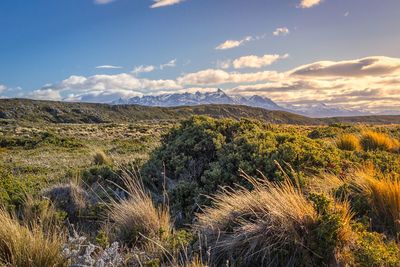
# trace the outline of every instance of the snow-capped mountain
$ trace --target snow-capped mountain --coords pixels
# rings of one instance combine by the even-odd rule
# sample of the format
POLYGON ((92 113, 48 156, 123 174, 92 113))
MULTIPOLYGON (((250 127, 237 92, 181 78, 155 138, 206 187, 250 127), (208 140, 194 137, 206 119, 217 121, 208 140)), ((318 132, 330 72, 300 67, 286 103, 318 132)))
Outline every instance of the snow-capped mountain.
POLYGON ((227 95, 222 89, 218 89, 213 92, 207 92, 185 93, 163 94, 162 95, 135 97, 127 99, 119 99, 111 103, 114 104, 131 104, 149 106, 171 107, 176 106, 187 106, 207 104, 221 104, 244 105, 263 108, 271 110, 286 110, 286 109, 278 105, 270 99, 268 98, 255 95, 250 97, 240 96, 233 96, 227 95))
POLYGON ((370 113, 357 110, 348 109, 332 106, 322 103, 298 104, 292 104, 280 103, 279 105, 270 99, 269 98, 256 95, 251 96, 229 95, 222 90, 218 89, 213 92, 179 93, 156 95, 150 95, 125 99, 121 98, 112 102, 115 105, 132 105, 155 106, 165 107, 184 106, 190 106, 208 104, 220 104, 243 105, 262 108, 270 110, 277 110, 286 111, 310 117, 325 117, 370 115, 370 113))
POLYGON ((330 106, 324 103, 312 103, 308 104, 292 104, 282 105, 293 112, 298 114, 316 118, 320 117, 337 117, 354 116, 371 115, 370 113, 352 109, 341 108, 341 107, 330 106))

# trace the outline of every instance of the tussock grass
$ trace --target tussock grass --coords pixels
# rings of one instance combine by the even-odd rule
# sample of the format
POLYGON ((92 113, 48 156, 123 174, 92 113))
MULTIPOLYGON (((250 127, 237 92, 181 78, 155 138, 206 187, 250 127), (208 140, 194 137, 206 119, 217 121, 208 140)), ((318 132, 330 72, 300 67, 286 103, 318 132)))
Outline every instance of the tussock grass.
POLYGON ((61 255, 62 237, 60 233, 53 232, 44 233, 41 226, 35 223, 29 223, 25 225, 21 225, 16 219, 7 212, 0 208, 0 266, 33 267, 40 267, 47 266, 51 267, 60 266, 66 266, 65 262, 61 255))
POLYGON ((361 144, 364 150, 367 151, 381 150, 394 152, 399 150, 400 146, 399 141, 396 140, 392 138, 386 134, 372 131, 365 131, 362 133, 361 140, 361 144))
POLYGON ((259 180, 246 176, 255 188, 251 191, 244 188, 237 190, 227 189, 213 198, 214 206, 206 209, 197 216, 198 222, 195 227, 204 237, 211 249, 211 259, 214 264, 218 265, 229 259, 235 265, 267 264, 265 265, 286 264, 290 265, 300 261, 307 254, 314 264, 323 257, 328 258, 335 255, 319 255, 308 246, 314 246, 318 239, 323 239, 327 232, 332 234, 332 240, 322 240, 327 243, 332 242, 333 250, 335 250, 336 238, 340 241, 347 242, 351 231, 349 225, 351 217, 348 205, 333 204, 333 208, 338 212, 334 215, 320 216, 315 205, 304 196, 300 189, 287 180, 280 184, 271 182, 265 179, 259 180), (329 228, 332 218, 337 219, 337 229, 329 228))
POLYGON ((400 181, 398 177, 385 176, 375 170, 371 167, 355 171, 352 175, 352 183, 354 187, 360 191, 363 195, 367 197, 369 204, 374 212, 376 221, 388 226, 397 233, 400 232, 400 181))
POLYGON ((86 208, 90 201, 89 195, 82 187, 75 183, 72 182, 64 184, 58 184, 54 185, 49 188, 45 189, 42 194, 53 202, 56 207, 68 213, 69 217, 74 219, 86 208))
POLYGON ((110 158, 102 151, 99 150, 95 152, 93 156, 93 161, 95 165, 110 165, 112 162, 110 158))
POLYGON ((340 135, 336 140, 336 144, 338 148, 342 150, 353 151, 359 151, 361 150, 361 146, 359 138, 356 135, 352 134, 342 134, 344 135, 340 135))
POLYGON ((122 176, 128 197, 119 201, 113 201, 109 214, 118 239, 129 245, 152 244, 163 239, 168 238, 172 230, 171 221, 168 207, 164 206, 160 207, 156 207, 149 192, 144 187, 143 183, 138 175, 126 171, 122 176))

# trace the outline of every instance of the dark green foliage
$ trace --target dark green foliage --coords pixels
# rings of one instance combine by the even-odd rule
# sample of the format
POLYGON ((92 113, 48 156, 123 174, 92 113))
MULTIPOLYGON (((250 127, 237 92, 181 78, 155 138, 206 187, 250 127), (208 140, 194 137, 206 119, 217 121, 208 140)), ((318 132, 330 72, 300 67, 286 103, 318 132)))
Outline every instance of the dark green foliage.
POLYGON ((276 133, 271 131, 269 126, 258 121, 245 120, 237 121, 224 119, 218 120, 207 117, 194 117, 182 123, 180 127, 173 130, 163 138, 161 147, 155 151, 148 162, 141 170, 146 183, 157 190, 162 191, 166 179, 168 185, 179 184, 175 189, 173 185, 169 187, 170 199, 173 210, 183 216, 185 222, 190 222, 196 207, 209 203, 208 199, 201 196, 212 194, 219 190, 220 186, 233 186, 237 184, 248 187, 249 183, 239 176, 239 169, 250 175, 256 175, 259 170, 271 179, 281 180, 283 175, 280 171, 275 162, 283 166, 290 165, 299 177, 304 173, 315 174, 321 171, 327 171, 336 173, 340 171, 340 153, 333 145, 317 140, 313 140, 298 134, 290 133, 276 133))
POLYGON ((317 258, 319 257, 321 261, 319 264, 328 264, 330 260, 334 257, 334 250, 342 245, 339 237, 339 233, 342 229, 345 223, 343 220, 343 215, 333 207, 333 200, 328 198, 325 194, 310 194, 309 198, 314 204, 314 206, 318 214, 318 218, 317 222, 313 227, 307 240, 308 242, 307 246, 316 254, 317 258))
POLYGON ((69 148, 74 148, 83 147, 83 144, 74 139, 70 138, 62 138, 57 136, 52 133, 48 132, 41 132, 35 134, 31 136, 23 136, 15 137, 17 136, 9 137, 0 137, 0 147, 9 148, 22 147, 26 149, 33 149, 38 147, 42 145, 52 145, 60 147, 69 148))

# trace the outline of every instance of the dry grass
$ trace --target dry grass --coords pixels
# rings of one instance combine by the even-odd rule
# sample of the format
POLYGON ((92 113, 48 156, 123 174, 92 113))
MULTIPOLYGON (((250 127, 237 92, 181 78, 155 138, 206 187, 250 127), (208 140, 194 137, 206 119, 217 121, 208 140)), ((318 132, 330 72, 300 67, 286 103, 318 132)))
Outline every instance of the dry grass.
POLYGON ((22 225, 7 212, 2 209, 1 208, 0 213, 0 266, 32 267, 40 267, 47 266, 51 267, 60 266, 66 266, 65 262, 61 255, 62 237, 61 235, 54 232, 45 234, 42 230, 41 226, 35 223, 31 223, 26 225, 22 225))
POLYGON ((361 142, 362 147, 365 151, 376 150, 392 151, 393 152, 400 150, 400 146, 399 141, 398 141, 392 138, 386 134, 372 131, 366 131, 362 133, 361 142))
POLYGON ((379 222, 389 226, 396 232, 400 232, 400 182, 398 177, 393 177, 385 176, 370 167, 353 172, 351 183, 366 196, 379 222))
POLYGON ((89 194, 85 190, 75 183, 71 182, 64 184, 57 184, 51 187, 44 190, 43 195, 51 200, 57 208, 67 212, 70 218, 75 218, 86 208, 90 201, 89 194))
POLYGON ((93 161, 95 165, 110 165, 112 162, 110 158, 102 151, 96 151, 93 156, 93 161))
POLYGON ((151 244, 155 245, 156 242, 168 237, 172 230, 170 215, 168 207, 156 207, 149 193, 145 189, 140 177, 132 173, 125 172, 122 178, 123 179, 128 197, 119 201, 113 201, 109 214, 118 239, 121 240, 130 245, 136 244, 137 245, 143 244, 147 245, 151 244))
MULTIPOLYGON (((309 226, 317 223, 317 214, 313 206, 304 196, 300 190, 287 181, 282 184, 271 183, 266 180, 261 181, 248 177, 246 178, 253 183, 254 190, 250 191, 243 188, 239 190, 225 190, 214 198, 214 207, 205 209, 204 213, 198 215, 198 222, 196 227, 205 237, 211 248, 211 258, 214 263, 221 264, 223 260, 230 259, 234 261, 240 259, 240 262, 232 262, 236 264, 251 264, 251 262, 262 262, 266 264, 277 264, 280 259, 275 256, 294 245, 300 250, 306 249, 302 245, 308 234, 309 226)), ((296 255, 298 251, 292 251, 292 256, 296 255)), ((288 263, 291 259, 285 259, 288 263)))
POLYGON ((359 138, 356 135, 352 134, 343 134, 337 138, 336 143, 337 147, 342 150, 353 151, 359 151, 361 150, 361 146, 359 138))

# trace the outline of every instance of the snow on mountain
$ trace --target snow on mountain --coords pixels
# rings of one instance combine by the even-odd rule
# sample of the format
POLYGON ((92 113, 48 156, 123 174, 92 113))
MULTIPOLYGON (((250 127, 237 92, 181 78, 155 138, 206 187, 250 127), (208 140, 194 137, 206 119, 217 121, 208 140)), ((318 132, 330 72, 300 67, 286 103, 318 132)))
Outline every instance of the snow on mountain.
POLYGON ((209 92, 179 93, 156 95, 150 95, 125 99, 120 98, 110 103, 117 105, 123 104, 132 105, 155 106, 165 107, 184 106, 190 106, 208 104, 221 104, 242 105, 263 108, 269 110, 281 110, 311 117, 323 117, 346 116, 370 115, 370 113, 350 109, 346 109, 327 105, 323 103, 297 104, 288 104, 282 103, 279 105, 270 99, 269 98, 256 95, 251 96, 227 95, 222 89, 217 89, 215 92, 209 92))
POLYGON ((263 108, 273 110, 285 110, 284 108, 279 106, 270 99, 265 97, 257 96, 246 97, 242 96, 233 96, 227 95, 223 90, 219 89, 217 91, 211 92, 182 93, 166 94, 151 96, 134 97, 127 99, 118 99, 112 102, 112 104, 131 104, 149 106, 171 107, 176 106, 187 106, 207 104, 221 104, 244 105, 263 108))

